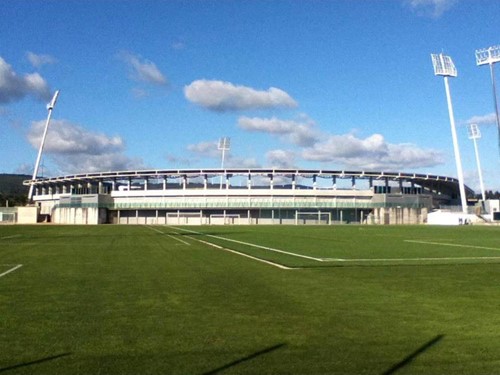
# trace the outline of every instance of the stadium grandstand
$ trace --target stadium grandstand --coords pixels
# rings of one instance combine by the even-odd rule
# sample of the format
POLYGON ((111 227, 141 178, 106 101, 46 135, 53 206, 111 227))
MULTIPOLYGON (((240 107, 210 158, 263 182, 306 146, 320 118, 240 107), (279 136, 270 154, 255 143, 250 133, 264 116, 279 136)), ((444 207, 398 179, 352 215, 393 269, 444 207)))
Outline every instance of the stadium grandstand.
MULTIPOLYGON (((426 223, 429 212, 442 206, 458 206, 460 199, 458 180, 454 178, 428 174, 301 169, 220 169, 147 170, 89 173, 24 181, 27 186, 33 185, 33 200, 38 210, 38 217, 51 222, 63 224, 171 224, 175 225, 248 224, 325 224, 348 223, 383 224, 415 224, 426 223)), ((466 187, 467 196, 473 196, 473 191, 466 187)))

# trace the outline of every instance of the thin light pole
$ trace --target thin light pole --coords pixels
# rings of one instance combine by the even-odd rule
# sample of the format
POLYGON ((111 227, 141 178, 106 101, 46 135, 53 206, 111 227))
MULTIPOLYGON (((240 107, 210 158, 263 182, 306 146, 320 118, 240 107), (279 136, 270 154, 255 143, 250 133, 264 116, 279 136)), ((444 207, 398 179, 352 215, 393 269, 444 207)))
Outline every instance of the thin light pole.
POLYGON ((37 177, 43 150, 45 142, 50 121, 52 112, 57 100, 59 94, 59 90, 57 90, 54 95, 51 101, 47 106, 48 114, 43 134, 36 161, 32 178, 32 183, 31 183, 28 195, 28 201, 31 201, 33 193, 34 184, 33 183, 37 177))
POLYGON ((481 134, 477 124, 473 123, 472 123, 468 125, 469 135, 469 139, 472 139, 474 144, 475 153, 477 166, 478 170, 480 186, 483 203, 486 199, 485 194, 485 190, 482 176, 482 172, 479 155, 477 143, 477 139, 481 138, 481 134))
MULTIPOLYGON (((224 170, 225 152, 230 150, 230 138, 226 137, 220 138, 218 148, 218 149, 222 151, 221 170, 224 170)), ((223 175, 221 175, 220 182, 220 189, 222 189, 223 181, 223 175)))
POLYGON ((478 66, 488 64, 490 68, 490 73, 492 84, 493 98, 496 117, 496 121, 498 134, 498 140, 499 154, 500 152, 500 120, 498 108, 498 103, 497 99, 494 69, 493 64, 500 61, 500 46, 494 46, 484 49, 476 50, 476 62, 478 66))
POLYGON ((455 122, 452 103, 450 90, 449 87, 448 77, 457 77, 457 71, 450 57, 446 56, 442 54, 431 54, 435 75, 440 75, 444 77, 445 90, 447 99, 448 109, 451 129, 456 165, 457 171, 457 175, 459 182, 459 186, 462 210, 463 213, 467 213, 467 205, 463 172, 458 143, 455 122))

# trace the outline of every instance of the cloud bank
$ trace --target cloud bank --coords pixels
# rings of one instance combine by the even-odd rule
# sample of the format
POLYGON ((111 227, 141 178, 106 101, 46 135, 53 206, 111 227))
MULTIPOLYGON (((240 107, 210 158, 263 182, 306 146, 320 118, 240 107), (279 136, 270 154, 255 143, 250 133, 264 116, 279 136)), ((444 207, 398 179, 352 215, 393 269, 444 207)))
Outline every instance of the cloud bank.
POLYGON ((496 125, 496 114, 494 113, 484 115, 480 116, 474 116, 469 119, 464 123, 468 124, 487 125, 496 125))
POLYGON ((0 56, 0 104, 8 103, 20 100, 27 96, 32 96, 40 100, 49 101, 52 96, 48 84, 38 73, 26 74, 20 77, 5 60, 0 56))
POLYGON ((266 153, 266 158, 268 166, 272 168, 296 168, 295 160, 296 156, 295 152, 287 150, 276 149, 278 150, 272 150, 266 153))
POLYGON ((339 163, 347 167, 369 170, 384 169, 400 169, 411 168, 432 167, 443 163, 444 159, 442 153, 436 150, 420 148, 412 144, 393 144, 387 143, 382 135, 378 134, 374 134, 364 139, 358 138, 351 134, 328 136, 326 140, 316 143, 313 147, 305 148, 302 152, 302 157, 308 161, 315 161, 333 163, 339 163))
POLYGON ((310 146, 318 139, 319 135, 311 123, 307 123, 290 120, 282 120, 275 117, 269 118, 260 118, 256 117, 252 118, 246 117, 240 117, 238 120, 238 124, 241 129, 254 132, 261 132, 280 136, 285 140, 293 144, 300 146, 310 146))
POLYGON ((235 85, 229 82, 214 80, 197 80, 184 87, 184 92, 186 99, 197 105, 207 109, 219 112, 244 110, 255 109, 265 109, 283 107, 292 108, 297 107, 297 102, 288 94, 284 91, 280 89, 272 87, 265 91, 259 90, 244 86, 235 85))
MULTIPOLYGON (((87 130, 78 125, 73 124, 65 120, 52 120, 48 131, 44 149, 44 153, 52 159, 63 173, 90 172, 135 169, 144 167, 141 159, 131 159, 124 154, 125 146, 122 138, 117 136, 111 137, 101 133, 95 133, 87 130)), ((28 140, 35 149, 38 149, 42 138, 45 121, 33 122, 27 136, 28 140)))

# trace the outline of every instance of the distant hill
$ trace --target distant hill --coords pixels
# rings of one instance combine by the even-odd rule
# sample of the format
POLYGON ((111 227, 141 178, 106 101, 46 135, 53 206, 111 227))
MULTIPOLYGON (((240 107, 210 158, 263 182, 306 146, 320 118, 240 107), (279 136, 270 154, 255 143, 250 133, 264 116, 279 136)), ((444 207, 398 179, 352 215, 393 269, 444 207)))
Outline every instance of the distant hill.
POLYGON ((23 205, 27 203, 27 196, 29 189, 29 187, 22 185, 23 181, 31 179, 31 176, 27 175, 15 174, 0 174, 0 206, 5 206, 7 201, 9 201, 9 206, 19 205, 23 205))

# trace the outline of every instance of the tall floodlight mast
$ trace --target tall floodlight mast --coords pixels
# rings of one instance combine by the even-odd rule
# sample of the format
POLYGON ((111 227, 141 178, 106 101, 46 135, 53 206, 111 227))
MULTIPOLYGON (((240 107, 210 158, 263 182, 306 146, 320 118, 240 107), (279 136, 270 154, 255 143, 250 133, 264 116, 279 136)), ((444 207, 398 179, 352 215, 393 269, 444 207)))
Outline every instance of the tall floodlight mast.
POLYGON ((457 77, 457 71, 451 58, 441 53, 442 54, 431 54, 435 75, 439 75, 444 77, 444 81, 448 107, 454 150, 457 172, 459 182, 459 186, 462 209, 462 213, 467 213, 467 206, 463 173, 459 149, 452 104, 449 86, 448 77, 457 77))
POLYGON ((469 139, 472 139, 474 144, 476 160, 477 164, 480 186, 482 197, 483 203, 486 199, 485 194, 485 190, 483 182, 481 166, 479 156, 478 148, 477 143, 477 139, 481 138, 481 134, 477 124, 473 123, 469 124, 468 125, 468 129, 469 139))
MULTIPOLYGON (((36 180, 43 150, 48 129, 51 117, 52 112, 57 100, 59 94, 59 90, 57 90, 54 95, 51 101, 47 105, 48 114, 43 134, 37 157, 33 174, 32 181, 36 180)), ((31 183, 28 195, 29 202, 32 198, 34 185, 31 183)))
MULTIPOLYGON (((226 137, 224 137, 219 139, 218 149, 222 151, 221 169, 223 170, 224 168, 225 154, 225 152, 230 150, 230 138, 226 137)), ((222 189, 223 179, 222 181, 223 177, 221 174, 220 188, 222 189)))
POLYGON ((500 61, 500 45, 486 48, 487 49, 476 50, 476 62, 478 66, 489 64, 490 68, 490 72, 492 84, 493 96, 496 118, 497 127, 498 131, 498 139, 499 153, 500 151, 500 122, 496 92, 495 82, 494 69, 493 64, 500 61))

